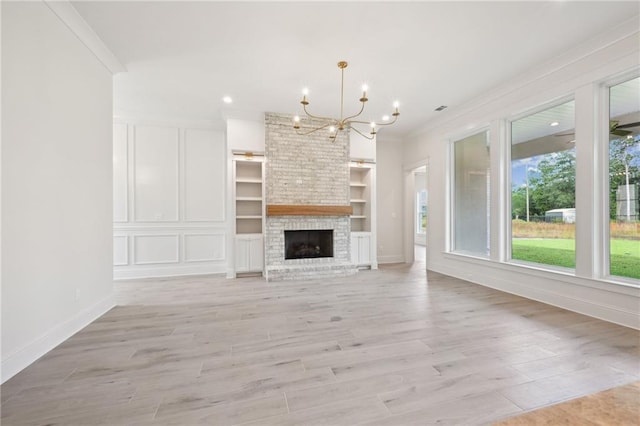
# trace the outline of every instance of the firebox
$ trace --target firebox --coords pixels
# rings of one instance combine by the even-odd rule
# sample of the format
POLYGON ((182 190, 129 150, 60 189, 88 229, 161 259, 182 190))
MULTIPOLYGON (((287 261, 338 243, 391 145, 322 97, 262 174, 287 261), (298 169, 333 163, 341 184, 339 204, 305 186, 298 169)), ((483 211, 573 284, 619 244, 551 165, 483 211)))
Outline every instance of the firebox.
POLYGON ((285 231, 285 259, 320 258, 329 257, 333 257, 333 230, 303 230, 285 231))

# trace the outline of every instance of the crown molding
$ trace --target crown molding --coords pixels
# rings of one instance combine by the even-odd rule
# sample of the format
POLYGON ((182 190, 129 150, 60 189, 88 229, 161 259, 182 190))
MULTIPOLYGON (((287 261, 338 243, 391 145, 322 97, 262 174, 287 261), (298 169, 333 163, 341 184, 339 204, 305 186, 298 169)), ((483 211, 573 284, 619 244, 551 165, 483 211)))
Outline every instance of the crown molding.
POLYGON ((112 74, 115 74, 127 71, 125 67, 105 44, 86 21, 82 17, 68 0, 44 0, 45 5, 65 24, 112 74))
POLYGON ((127 124, 141 126, 178 127, 176 128, 210 130, 221 131, 225 131, 226 127, 224 122, 220 120, 201 120, 182 118, 169 118, 165 117, 118 115, 113 115, 114 123, 127 124))
POLYGON ((463 116, 505 97, 523 88, 571 66, 583 59, 609 48, 616 43, 631 37, 638 37, 640 33, 640 16, 635 16, 618 25, 583 42, 556 56, 524 73, 514 77, 474 98, 468 100, 456 107, 451 106, 439 116, 425 123, 421 126, 407 134, 407 139, 415 139, 437 128, 444 127, 463 116))

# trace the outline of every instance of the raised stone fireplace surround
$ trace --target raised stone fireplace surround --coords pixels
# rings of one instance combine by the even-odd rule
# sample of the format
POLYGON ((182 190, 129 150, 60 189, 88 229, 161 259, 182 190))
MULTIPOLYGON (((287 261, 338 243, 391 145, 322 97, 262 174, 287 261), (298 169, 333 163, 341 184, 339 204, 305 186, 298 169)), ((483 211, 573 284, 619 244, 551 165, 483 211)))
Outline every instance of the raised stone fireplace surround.
MULTIPOLYGON (((349 144, 348 135, 342 133, 333 141, 326 137, 326 132, 317 132, 304 136, 298 135, 291 125, 293 118, 289 115, 266 113, 265 118, 265 181, 267 210, 264 233, 265 243, 265 271, 267 280, 274 281, 348 276, 357 273, 357 266, 351 262, 350 241, 351 230, 349 192, 349 144), (285 259, 285 230, 322 230, 333 229, 333 257, 285 259)), ((302 130, 313 123, 302 121, 302 130)))
POLYGON ((356 266, 351 263, 350 252, 350 221, 349 216, 267 216, 267 225, 265 235, 265 260, 267 279, 271 281, 290 280, 288 279, 321 278, 352 275, 357 272, 356 266), (284 230, 321 230, 323 229, 333 229, 333 257, 296 259, 285 259, 285 251, 284 230))

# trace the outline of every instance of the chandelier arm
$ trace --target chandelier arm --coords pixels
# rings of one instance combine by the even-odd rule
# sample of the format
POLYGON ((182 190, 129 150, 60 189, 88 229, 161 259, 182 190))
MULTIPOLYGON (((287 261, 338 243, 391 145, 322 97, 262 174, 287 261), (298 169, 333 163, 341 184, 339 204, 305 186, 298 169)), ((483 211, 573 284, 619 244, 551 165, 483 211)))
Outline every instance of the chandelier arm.
POLYGON ((352 118, 355 118, 361 115, 364 110, 365 106, 365 102, 362 102, 362 105, 360 110, 357 114, 347 117, 342 120, 343 122, 347 122, 351 121, 352 118))
POLYGON ((302 136, 311 134, 318 131, 326 128, 331 126, 332 125, 336 124, 334 123, 329 123, 325 125, 311 130, 306 132, 299 132, 297 129, 296 132, 297 134, 302 136))
POLYGON ((351 127, 349 128, 355 131, 363 137, 369 140, 373 140, 373 139, 375 135, 366 135, 360 131, 356 128, 355 127, 351 127))
POLYGON ((312 114, 307 111, 306 105, 303 105, 303 109, 306 115, 311 118, 315 119, 324 120, 330 120, 334 122, 333 124, 337 124, 338 121, 330 117, 316 116, 312 114))
MULTIPOLYGON (((376 122, 376 126, 385 126, 393 124, 397 121, 398 115, 396 115, 392 121, 385 122, 381 123, 376 122)), ((360 121, 354 120, 350 122, 352 123, 363 124, 368 125, 366 124, 370 124, 370 122, 360 121)))
POLYGON ((386 123, 376 123, 376 126, 389 126, 398 121, 398 117, 397 115, 393 117, 393 120, 385 122, 386 123))
POLYGON ((377 126, 385 126, 394 124, 397 121, 399 114, 397 115, 395 115, 393 120, 391 121, 386 122, 382 123, 376 123, 377 126))

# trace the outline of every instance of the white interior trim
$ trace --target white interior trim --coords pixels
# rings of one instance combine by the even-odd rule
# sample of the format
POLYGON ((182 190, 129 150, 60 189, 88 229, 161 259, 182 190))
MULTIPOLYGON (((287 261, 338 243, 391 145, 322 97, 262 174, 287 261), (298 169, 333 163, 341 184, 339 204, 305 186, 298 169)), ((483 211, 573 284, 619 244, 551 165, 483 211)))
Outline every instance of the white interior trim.
POLYGON ((81 16, 68 0, 44 0, 44 2, 51 10, 78 38, 96 57, 112 74, 128 71, 119 60, 81 16))
POLYGON ((52 328, 44 334, 32 341, 32 342, 8 355, 2 359, 1 370, 1 379, 3 383, 53 349, 65 341, 92 322, 116 306, 115 296, 112 294, 106 298, 91 306, 52 328))

